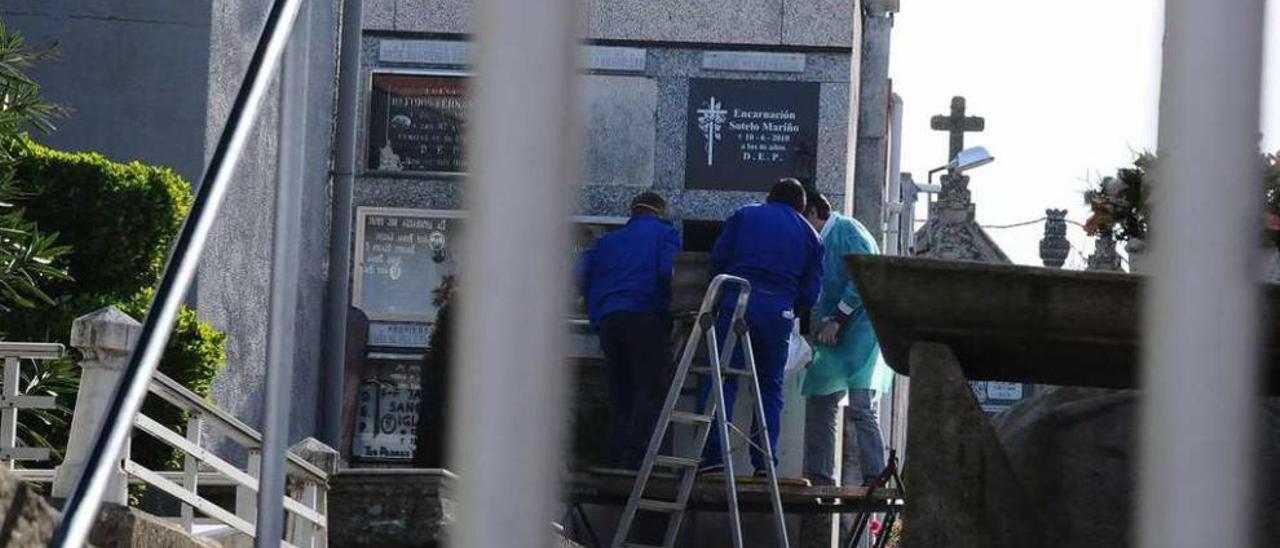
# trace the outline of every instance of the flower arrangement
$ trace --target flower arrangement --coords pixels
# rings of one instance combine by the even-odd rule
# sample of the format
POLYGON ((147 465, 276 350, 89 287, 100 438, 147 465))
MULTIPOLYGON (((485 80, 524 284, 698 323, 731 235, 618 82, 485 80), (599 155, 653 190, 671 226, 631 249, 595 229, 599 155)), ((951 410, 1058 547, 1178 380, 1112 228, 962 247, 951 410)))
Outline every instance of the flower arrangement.
POLYGON ((1085 202, 1091 207, 1091 214, 1085 224, 1085 230, 1091 236, 1109 236, 1119 241, 1127 241, 1131 239, 1146 239, 1149 221, 1147 207, 1150 195, 1152 181, 1149 173, 1156 157, 1150 153, 1142 153, 1135 160, 1132 167, 1118 169, 1115 176, 1104 177, 1096 188, 1085 192, 1085 202))
MULTIPOLYGON (((1118 169, 1115 176, 1104 177, 1096 187, 1085 192, 1085 202, 1091 207, 1091 214, 1085 224, 1085 230, 1091 236, 1104 237, 1109 236, 1118 241, 1147 240, 1150 201, 1153 184, 1151 171, 1156 159, 1154 154, 1146 152, 1139 155, 1131 167, 1118 169)), ((1266 207, 1265 230, 1280 247, 1280 152, 1261 155, 1265 170, 1264 196, 1266 207)))

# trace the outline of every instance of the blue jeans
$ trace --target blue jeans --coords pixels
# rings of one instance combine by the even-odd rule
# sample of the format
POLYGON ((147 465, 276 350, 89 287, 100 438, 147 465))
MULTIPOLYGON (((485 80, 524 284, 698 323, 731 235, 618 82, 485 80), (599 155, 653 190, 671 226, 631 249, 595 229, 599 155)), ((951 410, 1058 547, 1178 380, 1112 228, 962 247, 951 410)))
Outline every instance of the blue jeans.
MULTIPOLYGON (((791 305, 789 301, 753 295, 745 317, 753 348, 756 365, 757 382, 759 383, 769 442, 774 454, 770 456, 775 462, 783 401, 783 386, 789 339, 792 328, 791 305)), ((723 454, 716 424, 709 437, 703 456, 704 465, 722 464, 723 454)), ((717 341, 722 350, 730 328, 732 307, 724 304, 720 309, 716 325, 717 341)), ((731 421, 738 384, 735 377, 726 377, 724 389, 726 415, 731 421)), ((702 383, 698 408, 705 411, 711 393, 712 382, 708 379, 702 383)), ((765 470, 766 464, 763 454, 753 446, 751 453, 751 461, 757 471, 765 470)), ((729 365, 734 368, 745 368, 745 359, 740 341, 729 365)), ((759 447, 764 446, 753 413, 752 442, 759 447)), ((725 303, 733 303, 732 299, 726 296, 725 303)))
MULTIPOLYGON (((877 391, 866 389, 849 389, 849 402, 844 415, 841 478, 839 483, 845 486, 870 485, 882 474, 886 466, 884 444, 879 425, 876 401, 877 391)), ((846 392, 837 392, 833 394, 809 397, 806 402, 804 467, 805 475, 816 485, 837 485, 834 468, 836 429, 841 427, 839 416, 839 404, 846 392)))

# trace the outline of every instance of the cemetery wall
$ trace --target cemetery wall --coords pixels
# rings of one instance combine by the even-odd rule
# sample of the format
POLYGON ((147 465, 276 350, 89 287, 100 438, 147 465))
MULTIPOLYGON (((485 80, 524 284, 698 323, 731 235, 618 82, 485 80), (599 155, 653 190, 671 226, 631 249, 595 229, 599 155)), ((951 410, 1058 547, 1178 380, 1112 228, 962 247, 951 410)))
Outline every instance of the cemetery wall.
MULTIPOLYGON (((586 12, 582 18, 588 39, 717 44, 808 46, 846 48, 852 42, 854 3, 847 0, 703 0, 692 2, 685 0, 585 0, 586 12)), ((369 31, 390 31, 406 33, 465 34, 470 32, 471 0, 364 0, 364 28, 369 31)))
MULTIPOLYGON (((273 231, 279 113, 279 84, 277 79, 264 105, 204 253, 197 286, 198 314, 227 334, 227 367, 212 385, 212 398, 222 407, 254 427, 260 427, 264 393, 271 254, 273 231)), ((329 182, 335 102, 339 0, 330 0, 313 3, 304 29, 310 34, 307 93, 306 156, 303 178, 302 219, 296 324, 295 365, 290 440, 318 434, 324 296, 328 250, 329 182)), ((271 2, 267 0, 216 0, 213 4, 209 49, 212 53, 207 92, 209 110, 205 141, 212 144, 220 133, 243 77, 271 2)))
MULTIPOLYGON (((673 218, 680 220, 722 220, 737 207, 763 198, 763 191, 688 188, 686 150, 696 154, 701 144, 689 142, 690 81, 698 79, 816 84, 816 157, 812 179, 837 204, 844 200, 849 92, 849 53, 825 47, 802 52, 720 50, 713 45, 675 44, 614 46, 601 43, 592 46, 599 54, 583 75, 580 102, 584 104, 586 147, 578 208, 581 215, 626 216, 629 199, 647 187, 664 193, 671 202, 673 218), (733 70, 715 69, 716 64, 738 63, 733 70)), ((363 82, 359 143, 361 156, 354 199, 356 206, 444 209, 460 208, 466 185, 465 175, 384 170, 377 167, 376 152, 383 136, 370 136, 370 99, 374 74, 466 77, 469 43, 456 40, 424 39, 367 32, 364 47, 363 82)))
MULTIPOLYGON (((820 13, 823 2, 785 2, 806 9, 783 10, 783 1, 734 3, 735 9, 756 14, 767 4, 774 10, 769 18, 737 13, 718 19, 707 14, 728 9, 728 3, 713 1, 647 8, 639 2, 591 3, 591 39, 585 47, 580 92, 585 146, 576 213, 593 221, 624 221, 632 196, 650 188, 667 195, 677 227, 689 221, 722 221, 738 207, 764 199, 764 191, 782 175, 796 175, 812 180, 836 204, 845 203, 851 67, 849 6, 820 13), (722 104, 726 118, 713 169, 697 119, 712 97, 722 104), (793 129, 734 131, 735 109, 785 113, 793 129), (774 152, 742 148, 743 140, 780 139, 783 135, 810 141, 809 147, 784 146, 773 160, 760 161, 774 152), (665 14, 689 12, 699 24, 670 29, 665 14)), ((471 56, 465 3, 366 0, 354 202, 356 208, 353 300, 372 320, 362 362, 348 364, 360 379, 351 442, 340 449, 363 465, 406 464, 414 418, 396 410, 419 399, 416 375, 434 311, 425 301, 444 274, 453 273, 452 247, 469 184, 457 137, 465 120, 465 91, 471 56), (418 295, 426 310, 402 304, 407 295, 418 295)), ((792 434, 780 450, 795 455, 802 429, 796 415, 787 420, 792 434)), ((588 378, 578 386, 579 406, 599 405, 590 393, 602 390, 588 378)), ((590 358, 595 342, 580 336, 584 357, 590 358)), ((799 475, 799 458, 789 457, 787 474, 799 475)))

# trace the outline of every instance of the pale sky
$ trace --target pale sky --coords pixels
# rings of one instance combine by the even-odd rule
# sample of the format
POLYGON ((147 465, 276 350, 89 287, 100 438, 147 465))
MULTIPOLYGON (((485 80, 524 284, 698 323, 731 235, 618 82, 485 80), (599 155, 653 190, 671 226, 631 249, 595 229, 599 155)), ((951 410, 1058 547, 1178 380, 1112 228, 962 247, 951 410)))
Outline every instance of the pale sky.
MULTIPOLYGON (((928 170, 947 162, 947 134, 928 129, 931 115, 947 113, 952 95, 966 96, 969 114, 986 118, 986 132, 966 134, 966 146, 987 146, 997 161, 972 171, 970 186, 981 225, 1001 225, 1036 219, 1049 207, 1070 209, 1068 218, 1082 223, 1088 214, 1081 195, 1097 178, 1131 162, 1135 151, 1155 149, 1164 5, 1161 0, 904 0, 893 30, 890 71, 895 90, 904 100, 902 169, 923 182, 928 170)), ((1040 224, 1014 229, 987 230, 1015 263, 1039 265, 1038 244, 1044 228, 1040 224)), ((1280 150, 1280 107, 1280 86, 1280 69, 1267 73, 1263 105, 1264 149, 1280 150)), ((1267 67, 1280 66, 1280 8, 1275 1, 1267 19, 1267 67)), ((1086 256, 1093 244, 1078 227, 1069 227, 1068 237, 1086 256)), ((1083 260, 1073 251, 1067 267, 1083 268, 1083 260)))

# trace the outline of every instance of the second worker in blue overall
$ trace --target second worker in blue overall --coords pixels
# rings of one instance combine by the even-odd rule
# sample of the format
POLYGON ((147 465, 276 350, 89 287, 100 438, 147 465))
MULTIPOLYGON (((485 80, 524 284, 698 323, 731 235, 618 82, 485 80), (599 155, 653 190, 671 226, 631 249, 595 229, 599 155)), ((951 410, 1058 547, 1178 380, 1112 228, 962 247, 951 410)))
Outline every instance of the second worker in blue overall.
MULTIPOLYGON (((817 300, 821 281, 823 248, 818 235, 802 215, 806 205, 806 192, 796 179, 783 179, 772 188, 765 203, 743 207, 728 219, 713 247, 710 259, 712 275, 727 274, 743 278, 751 283, 751 292, 745 318, 752 343, 770 446, 776 454, 783 400, 783 385, 789 338, 798 311, 807 311, 817 300)), ((724 344, 738 292, 730 287, 720 302, 716 336, 720 344, 724 344)), ((710 435, 703 457, 703 470, 715 470, 724 463, 718 436, 710 435)), ((736 377, 725 377, 726 414, 731 419, 737 387, 736 377)), ((762 452, 753 448, 750 458, 758 476, 764 473, 767 465, 762 452)), ((739 344, 729 365, 734 368, 745 368, 745 360, 739 344)), ((698 406, 705 410, 710 394, 710 383, 704 381, 698 406)), ((755 447, 763 447, 759 425, 753 424, 752 439, 755 447)))

